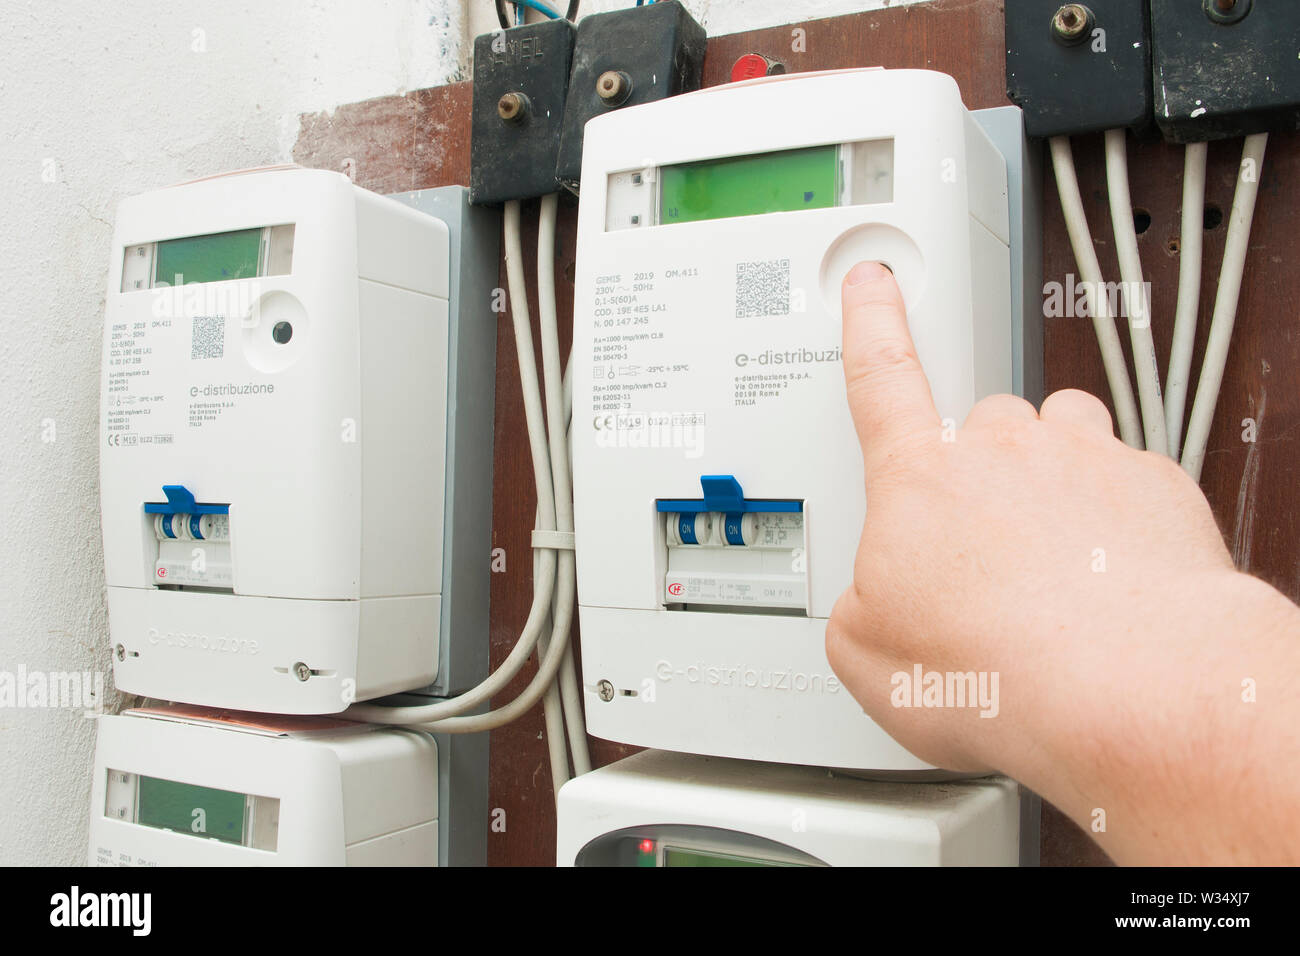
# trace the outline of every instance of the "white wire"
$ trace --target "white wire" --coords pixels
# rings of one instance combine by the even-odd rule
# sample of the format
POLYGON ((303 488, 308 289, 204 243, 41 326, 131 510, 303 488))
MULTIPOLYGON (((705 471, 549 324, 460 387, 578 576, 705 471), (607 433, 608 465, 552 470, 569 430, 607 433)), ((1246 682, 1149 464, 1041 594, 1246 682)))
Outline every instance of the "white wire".
POLYGON ((1116 244, 1136 375, 1146 449, 1169 455, 1161 386, 1151 326, 1151 304, 1146 294, 1131 201, 1125 129, 1112 129, 1105 132, 1105 150, 1110 210, 1116 244))
MULTIPOLYGON (((568 429, 572 406, 571 380, 567 384, 560 358, 557 300, 554 281, 556 224, 558 196, 554 194, 542 198, 539 221, 537 268, 539 299, 539 324, 544 376, 549 446, 556 504, 557 530, 572 532, 574 528, 568 429)), ((579 774, 589 772, 591 767, 578 682, 571 645, 566 649, 559 675, 559 693, 563 701, 563 714, 575 772, 579 774)))
POLYGON ((1117 423, 1122 440, 1131 447, 1142 448, 1142 435, 1137 408, 1118 336, 1102 283, 1101 272, 1083 208, 1069 139, 1065 136, 1057 136, 1050 139, 1050 150, 1064 217, 1077 265, 1088 299, 1090 312, 1115 408, 1117 423))
MULTIPOLYGON (((546 689, 543 698, 545 733, 551 770, 551 778, 554 792, 558 794, 560 787, 571 778, 569 759, 565 746, 565 715, 558 687, 553 681, 546 689)), ((550 641, 543 634, 538 643, 538 655, 545 656, 550 641)), ((547 631, 553 627, 554 615, 554 598, 553 594, 547 621, 547 631)), ((536 567, 540 549, 534 549, 534 567, 536 567)))
MULTIPOLYGON (((555 530, 554 496, 524 274, 518 200, 505 203, 504 228, 507 280, 539 514, 537 525, 538 529, 555 530)), ((427 705, 388 707, 372 704, 354 704, 343 713, 344 718, 387 724, 424 725, 428 722, 467 713, 503 690, 520 671, 531 655, 544 628, 558 574, 556 553, 549 549, 541 549, 534 580, 534 595, 529 614, 519 640, 497 670, 476 687, 454 698, 427 705)))
POLYGON ((1188 426, 1182 461, 1183 469, 1199 482, 1210 430, 1226 364, 1238 303, 1268 135, 1263 133, 1246 137, 1228 228, 1223 260, 1205 356, 1188 426))
POLYGON ((1170 455, 1177 459, 1180 452, 1183 422, 1200 300, 1204 219, 1204 206, 1208 143, 1188 143, 1185 150, 1181 234, 1179 251, 1180 261, 1179 288, 1165 395, 1166 428, 1170 455))
POLYGON ((575 588, 574 557, 572 551, 564 550, 559 553, 556 592, 556 612, 547 648, 540 662, 538 671, 524 691, 510 703, 496 710, 481 714, 459 716, 417 726, 431 732, 452 733, 468 733, 492 730, 512 722, 527 713, 538 701, 553 683, 569 644, 575 588))
MULTIPOLYGON (((560 685, 575 775, 591 772, 592 767, 585 724, 581 690, 573 651, 571 646, 565 656, 560 674, 560 685)), ((572 348, 563 381, 566 446, 566 461, 572 474, 572 452, 571 429, 572 407, 572 382, 570 372, 572 365, 572 348)))
MULTIPOLYGON (((537 245, 537 280, 549 457, 553 481, 557 531, 572 531, 572 498, 569 489, 568 464, 563 452, 563 422, 556 419, 563 414, 561 375, 558 364, 556 305, 554 283, 554 252, 558 197, 553 194, 541 198, 537 245), (557 431, 562 453, 557 456, 557 431)), ((552 770, 552 782, 555 793, 570 777, 570 766, 565 744, 567 737, 565 703, 562 699, 559 686, 553 682, 544 693, 545 725, 552 770)), ((552 594, 551 617, 556 618, 556 595, 552 594)), ((544 654, 548 642, 539 645, 539 653, 544 654)), ((572 655, 567 649, 564 660, 572 655)))

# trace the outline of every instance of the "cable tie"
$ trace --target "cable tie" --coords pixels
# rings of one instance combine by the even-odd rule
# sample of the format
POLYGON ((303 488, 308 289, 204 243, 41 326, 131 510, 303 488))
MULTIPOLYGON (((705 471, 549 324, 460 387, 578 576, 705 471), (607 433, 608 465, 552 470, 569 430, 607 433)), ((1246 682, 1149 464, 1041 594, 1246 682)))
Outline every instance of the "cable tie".
POLYGON ((559 550, 575 550, 575 532, 565 531, 534 529, 531 533, 531 544, 533 548, 543 548, 559 550))

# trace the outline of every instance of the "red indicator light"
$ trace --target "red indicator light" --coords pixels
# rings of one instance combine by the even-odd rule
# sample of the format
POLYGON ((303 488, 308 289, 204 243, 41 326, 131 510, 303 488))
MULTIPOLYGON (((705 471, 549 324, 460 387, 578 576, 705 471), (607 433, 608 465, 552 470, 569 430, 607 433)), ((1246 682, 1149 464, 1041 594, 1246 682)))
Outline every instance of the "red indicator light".
POLYGON ((639 849, 642 854, 652 854, 655 850, 655 842, 649 839, 643 839, 639 845, 639 849))

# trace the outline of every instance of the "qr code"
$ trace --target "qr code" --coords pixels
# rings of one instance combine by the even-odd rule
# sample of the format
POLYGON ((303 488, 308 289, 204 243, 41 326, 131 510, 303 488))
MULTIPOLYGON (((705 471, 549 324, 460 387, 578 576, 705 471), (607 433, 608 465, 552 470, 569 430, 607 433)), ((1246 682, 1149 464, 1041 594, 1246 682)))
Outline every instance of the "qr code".
POLYGON ((744 318, 777 315, 786 315, 790 313, 790 278, 789 259, 737 263, 736 271, 735 314, 736 318, 744 318))
POLYGON ((224 334, 225 316, 197 316, 193 317, 191 360, 223 358, 225 332, 224 334))

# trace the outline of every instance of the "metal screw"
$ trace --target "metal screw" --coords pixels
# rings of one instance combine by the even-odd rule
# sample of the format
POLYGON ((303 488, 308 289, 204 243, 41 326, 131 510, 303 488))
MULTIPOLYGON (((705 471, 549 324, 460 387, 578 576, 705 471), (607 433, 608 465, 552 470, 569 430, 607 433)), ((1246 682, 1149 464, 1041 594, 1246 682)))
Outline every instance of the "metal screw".
POLYGON ((1223 25, 1230 25, 1238 22, 1251 12, 1254 0, 1203 0, 1203 10, 1209 19, 1216 23, 1223 25))
POLYGON ((605 106, 616 106, 626 101, 632 91, 632 82, 630 76, 624 72, 611 70, 601 74, 596 83, 596 91, 605 106))
POLYGON ((1060 7, 1053 16, 1051 25, 1052 33, 1057 40, 1068 45, 1075 45, 1086 39, 1095 21, 1092 11, 1082 3, 1069 3, 1060 7))
POLYGON ((497 110, 500 119, 508 123, 517 123, 522 121, 527 115, 530 103, 526 95, 516 92, 510 92, 503 95, 498 101, 497 110))
POLYGON ((116 646, 115 650, 118 661, 123 661, 125 657, 125 650, 124 645, 119 643, 116 646))
POLYGON ((308 680, 311 675, 311 670, 304 662, 296 662, 291 669, 298 680, 304 682, 308 680))
POLYGON ((613 699, 615 692, 613 684, 607 680, 600 680, 597 685, 598 694, 601 700, 605 702, 609 702, 613 699))

